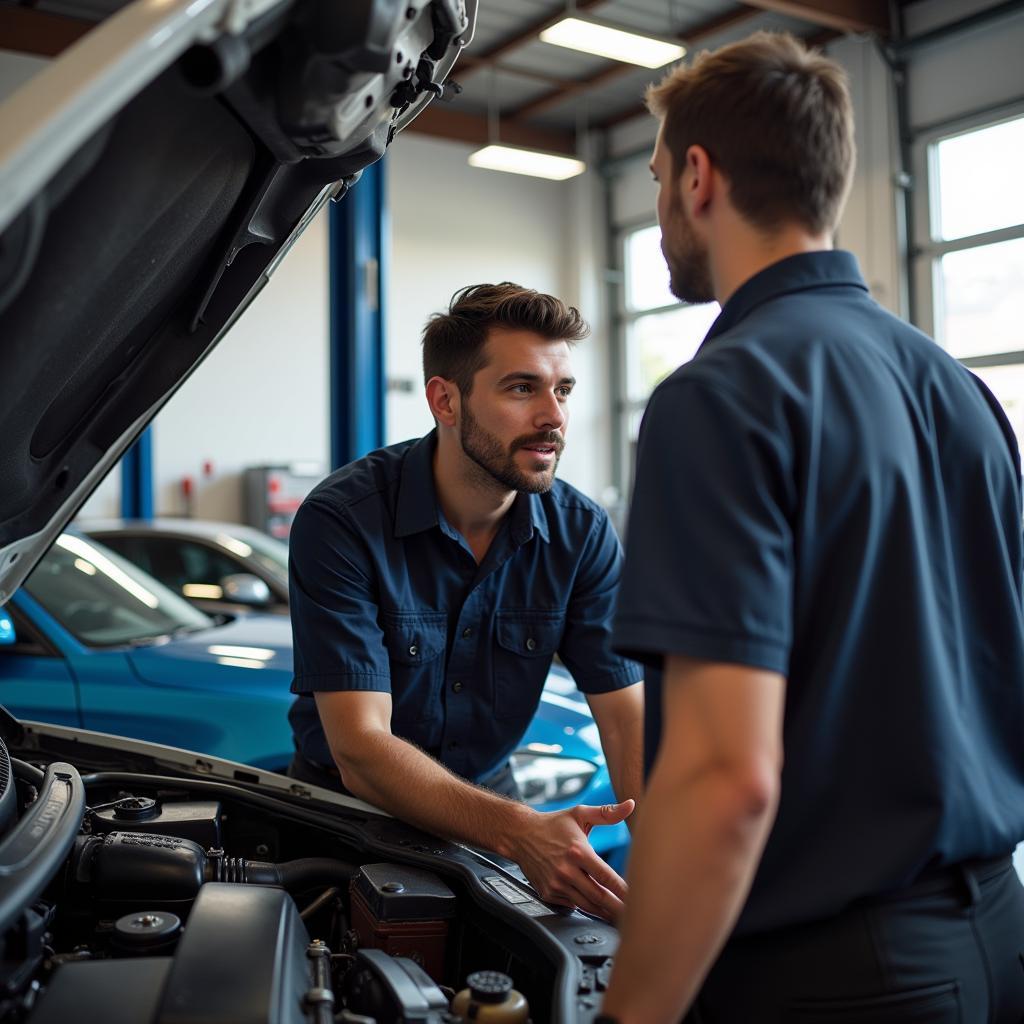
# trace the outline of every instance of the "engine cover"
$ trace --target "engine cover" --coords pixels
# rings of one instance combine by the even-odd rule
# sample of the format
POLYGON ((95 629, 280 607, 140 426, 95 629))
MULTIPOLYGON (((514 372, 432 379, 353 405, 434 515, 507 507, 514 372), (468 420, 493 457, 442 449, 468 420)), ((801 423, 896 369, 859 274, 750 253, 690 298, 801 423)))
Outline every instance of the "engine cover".
POLYGON ((234 1024, 305 1024, 309 1020, 303 1009, 303 999, 314 983, 306 950, 311 940, 291 897, 282 889, 234 884, 210 883, 203 885, 189 918, 188 926, 179 945, 156 1020, 157 1024, 210 1024, 215 1021, 230 1021, 234 1024))

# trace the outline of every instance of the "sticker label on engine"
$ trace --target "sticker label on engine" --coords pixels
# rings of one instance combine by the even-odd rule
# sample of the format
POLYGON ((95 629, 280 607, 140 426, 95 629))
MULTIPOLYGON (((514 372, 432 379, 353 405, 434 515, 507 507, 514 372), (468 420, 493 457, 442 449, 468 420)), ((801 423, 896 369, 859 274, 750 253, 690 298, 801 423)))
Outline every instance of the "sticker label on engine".
POLYGON ((552 911, 530 895, 499 876, 488 876, 483 879, 490 887, 509 903, 514 905, 517 909, 531 917, 541 917, 552 913, 552 911))

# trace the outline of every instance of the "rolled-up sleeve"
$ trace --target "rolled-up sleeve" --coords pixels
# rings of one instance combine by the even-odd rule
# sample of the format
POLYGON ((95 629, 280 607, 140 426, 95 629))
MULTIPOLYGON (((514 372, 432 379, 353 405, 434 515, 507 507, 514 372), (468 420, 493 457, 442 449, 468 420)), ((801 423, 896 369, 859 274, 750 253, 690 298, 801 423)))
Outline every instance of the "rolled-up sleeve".
POLYGON ((586 541, 578 572, 568 604, 566 622, 559 653, 581 692, 593 694, 609 692, 639 682, 644 676, 640 664, 616 654, 612 647, 612 619, 622 568, 622 549, 606 514, 600 512, 586 541))
POLYGON ((792 481, 781 425, 766 424, 725 389, 680 376, 663 384, 650 399, 641 430, 635 488, 627 533, 626 561, 615 620, 614 643, 618 651, 658 667, 666 653, 751 666, 787 674, 792 635, 793 576, 792 481))
POLYGON ((298 511, 291 531, 289 559, 289 594, 294 647, 294 676, 291 691, 300 695, 323 691, 360 690, 391 692, 389 662, 378 618, 378 598, 367 551, 345 520, 345 511, 308 499, 298 511))

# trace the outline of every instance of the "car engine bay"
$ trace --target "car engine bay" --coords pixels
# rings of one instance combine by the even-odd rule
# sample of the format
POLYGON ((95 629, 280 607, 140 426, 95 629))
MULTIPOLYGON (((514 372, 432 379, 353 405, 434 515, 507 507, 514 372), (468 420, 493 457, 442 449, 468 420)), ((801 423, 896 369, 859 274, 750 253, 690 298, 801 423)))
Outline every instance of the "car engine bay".
POLYGON ((617 941, 615 928, 588 915, 543 905, 511 864, 426 835, 394 819, 329 805, 298 784, 291 799, 265 793, 258 784, 151 774, 137 754, 118 754, 116 738, 91 734, 112 747, 45 736, 48 727, 22 727, 11 718, 4 729, 12 751, 0 740, 0 931, 3 943, 0 1023, 56 1024, 83 1017, 118 1024, 232 1021, 236 1024, 490 1020, 509 1021, 590 1020, 596 1013, 617 941))

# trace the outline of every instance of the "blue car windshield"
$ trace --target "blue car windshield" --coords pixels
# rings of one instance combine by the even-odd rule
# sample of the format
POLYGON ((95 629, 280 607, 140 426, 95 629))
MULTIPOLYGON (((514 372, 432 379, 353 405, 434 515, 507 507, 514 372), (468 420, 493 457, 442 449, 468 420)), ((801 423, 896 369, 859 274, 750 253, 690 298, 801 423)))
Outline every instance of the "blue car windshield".
POLYGON ((159 638, 214 627, 214 621, 147 574, 105 547, 76 535, 62 534, 24 583, 25 590, 51 615, 83 643, 92 646, 106 646, 145 643, 159 638))

